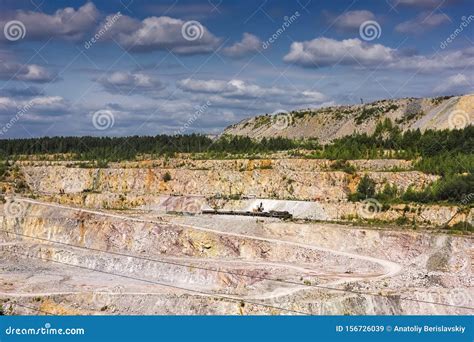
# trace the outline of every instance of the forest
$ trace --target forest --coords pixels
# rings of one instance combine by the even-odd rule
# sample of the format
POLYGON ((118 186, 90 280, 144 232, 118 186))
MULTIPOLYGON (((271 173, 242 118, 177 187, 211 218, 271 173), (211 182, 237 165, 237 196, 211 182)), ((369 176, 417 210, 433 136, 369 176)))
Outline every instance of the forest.
POLYGON ((322 146, 314 140, 293 140, 279 137, 257 140, 240 136, 223 136, 213 139, 207 136, 198 134, 182 135, 135 136, 123 137, 48 137, 21 139, 0 139, 0 159, 11 159, 23 155, 72 154, 78 160, 92 160, 105 159, 110 161, 131 160, 142 154, 156 156, 169 155, 175 153, 202 153, 213 154, 217 156, 237 154, 254 154, 302 149, 313 151, 308 157, 349 160, 354 159, 392 158, 405 159, 414 159, 418 157, 435 158, 433 164, 425 163, 422 167, 433 168, 447 159, 454 165, 459 157, 462 164, 469 163, 461 167, 453 165, 453 169, 464 169, 472 167, 469 159, 461 159, 466 155, 472 154, 474 150, 474 125, 460 130, 445 130, 439 131, 429 130, 422 133, 418 130, 403 132, 388 119, 378 124, 373 134, 356 134, 336 140, 328 145, 322 146))

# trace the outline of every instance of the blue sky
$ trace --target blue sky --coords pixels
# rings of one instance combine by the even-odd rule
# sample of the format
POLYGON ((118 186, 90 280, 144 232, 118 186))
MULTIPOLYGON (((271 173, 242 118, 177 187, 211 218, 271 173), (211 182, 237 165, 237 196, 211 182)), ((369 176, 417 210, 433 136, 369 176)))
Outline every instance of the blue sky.
POLYGON ((436 0, 322 1, 308 0, 286 1, 146 1, 132 0, 110 1, 85 1, 5 0, 0 2, 0 131, 2 138, 63 135, 145 135, 185 133, 218 133, 226 126, 253 115, 289 110, 368 101, 386 98, 417 97, 472 93, 474 81, 474 6, 471 0, 436 0))

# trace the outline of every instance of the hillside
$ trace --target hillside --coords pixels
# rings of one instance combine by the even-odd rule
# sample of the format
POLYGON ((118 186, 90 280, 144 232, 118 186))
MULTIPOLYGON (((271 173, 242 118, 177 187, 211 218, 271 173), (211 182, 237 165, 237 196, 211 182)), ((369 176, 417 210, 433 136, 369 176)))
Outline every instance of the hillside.
POLYGON ((289 138, 316 138, 323 144, 328 143, 338 138, 356 133, 373 133, 378 122, 387 118, 397 125, 404 131, 411 129, 419 129, 423 131, 427 129, 445 129, 462 128, 473 122, 474 116, 474 94, 469 95, 432 98, 408 98, 389 100, 382 100, 367 104, 328 107, 317 109, 307 109, 289 112, 284 112, 271 115, 267 114, 243 120, 226 128, 223 134, 248 136, 253 138, 274 137, 278 136, 289 138))

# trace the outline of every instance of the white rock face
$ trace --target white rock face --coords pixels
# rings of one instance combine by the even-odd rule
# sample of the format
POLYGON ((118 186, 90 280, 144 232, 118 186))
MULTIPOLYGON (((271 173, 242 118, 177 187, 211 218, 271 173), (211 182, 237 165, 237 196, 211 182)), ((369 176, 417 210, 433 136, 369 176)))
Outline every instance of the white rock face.
POLYGON ((236 196, 266 198, 331 202, 336 201, 345 201, 348 194, 354 191, 361 177, 367 173, 377 184, 378 190, 386 184, 395 185, 401 190, 405 190, 409 185, 419 190, 437 179, 437 176, 429 175, 414 171, 395 172, 385 171, 396 166, 409 167, 408 162, 391 160, 369 161, 354 161, 353 163, 363 170, 352 175, 341 171, 328 171, 328 160, 280 159, 278 160, 248 160, 226 161, 214 160, 203 163, 194 161, 184 165, 170 165, 131 167, 127 163, 114 165, 110 168, 104 169, 69 167, 60 165, 46 166, 23 166, 22 170, 31 188, 39 193, 54 194, 62 193, 73 194, 92 192, 119 194, 133 196, 166 195, 199 195, 207 197, 217 196, 232 197, 236 196), (168 171, 172 180, 165 182, 162 177, 168 171))
POLYGON ((460 221, 472 219, 472 213, 457 213, 457 207, 427 206, 417 206, 406 212, 405 205, 393 206, 384 210, 377 202, 355 203, 347 201, 348 194, 354 192, 362 176, 366 174, 376 182, 376 188, 379 192, 387 183, 403 191, 410 186, 420 190, 434 181, 439 177, 415 171, 387 171, 393 168, 406 169, 411 167, 410 162, 399 160, 360 160, 350 161, 361 171, 351 174, 340 171, 329 171, 331 162, 326 160, 290 159, 260 160, 175 160, 157 160, 150 162, 132 162, 116 163, 106 169, 70 167, 57 163, 46 166, 42 161, 21 168, 30 187, 33 191, 46 196, 55 201, 94 208, 139 208, 159 213, 168 212, 198 213, 204 209, 214 208, 250 211, 262 202, 265 210, 288 211, 296 218, 326 221, 335 221, 359 219, 377 219, 385 221, 393 221, 402 217, 420 224, 439 226, 449 222, 453 224, 460 221), (162 177, 168 171, 172 180, 165 182, 162 177))

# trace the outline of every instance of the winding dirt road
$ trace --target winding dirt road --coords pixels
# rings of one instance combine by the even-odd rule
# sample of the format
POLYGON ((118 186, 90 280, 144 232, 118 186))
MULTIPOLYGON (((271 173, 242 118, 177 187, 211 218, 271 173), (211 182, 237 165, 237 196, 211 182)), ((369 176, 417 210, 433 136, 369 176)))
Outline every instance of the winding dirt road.
MULTIPOLYGON (((27 203, 55 208, 63 210, 72 210, 126 221, 174 226, 179 226, 220 235, 257 240, 275 244, 299 247, 365 261, 378 264, 383 267, 384 273, 375 275, 359 275, 355 274, 348 277, 342 277, 335 281, 329 283, 325 283, 324 286, 332 286, 343 283, 361 280, 378 280, 396 275, 403 269, 398 263, 387 260, 364 255, 340 251, 308 244, 289 241, 272 238, 261 237, 249 234, 242 234, 180 223, 179 224, 156 220, 146 219, 133 217, 100 211, 73 207, 52 203, 44 202, 27 198, 16 197, 8 199, 17 202, 27 203)), ((223 262, 230 263, 245 263, 270 267, 284 267, 291 268, 304 273, 321 273, 321 270, 305 268, 287 264, 255 261, 246 262, 241 260, 231 261, 218 260, 219 263, 223 262)), ((292 294, 310 287, 302 285, 296 286, 290 287, 281 287, 274 290, 263 295, 248 297, 254 299, 269 299, 292 294)), ((213 260, 207 259, 201 260, 208 262, 213 260)))

